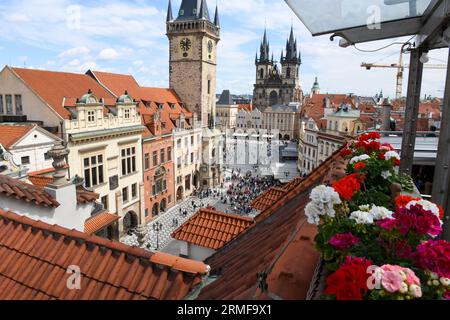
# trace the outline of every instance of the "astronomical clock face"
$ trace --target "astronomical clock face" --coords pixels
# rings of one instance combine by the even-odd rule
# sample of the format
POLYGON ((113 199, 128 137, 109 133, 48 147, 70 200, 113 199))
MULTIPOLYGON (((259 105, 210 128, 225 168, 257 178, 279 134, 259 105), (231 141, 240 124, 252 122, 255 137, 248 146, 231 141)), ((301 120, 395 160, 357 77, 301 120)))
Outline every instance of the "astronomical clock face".
POLYGON ((186 52, 190 50, 192 46, 192 42, 191 41, 189 38, 183 38, 180 42, 180 47, 182 50, 182 51, 186 52))
POLYGON ((214 46, 212 41, 210 40, 209 40, 207 45, 208 49, 208 52, 211 53, 212 53, 213 49, 214 46))

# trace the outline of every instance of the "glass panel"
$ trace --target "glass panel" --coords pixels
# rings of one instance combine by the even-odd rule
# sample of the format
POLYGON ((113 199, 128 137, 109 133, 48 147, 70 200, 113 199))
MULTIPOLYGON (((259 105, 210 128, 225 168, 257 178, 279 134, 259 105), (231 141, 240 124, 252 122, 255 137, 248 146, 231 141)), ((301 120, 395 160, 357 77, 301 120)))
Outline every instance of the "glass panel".
POLYGON ((90 171, 89 169, 85 169, 84 173, 85 175, 85 183, 86 187, 91 187, 90 176, 90 171))
POLYGON ((125 175, 126 173, 126 160, 124 159, 122 159, 122 175, 125 175))
POLYGON ((84 166, 87 167, 89 166, 89 158, 85 158, 84 161, 84 166))
POLYGON ((127 168, 126 172, 128 175, 131 171, 131 158, 127 158, 127 168))
POLYGON ((432 0, 319 0, 285 0, 288 4, 313 35, 324 33, 330 33, 334 31, 369 25, 375 22, 384 22, 411 18, 421 16, 429 5, 432 0))
POLYGON ((96 164, 96 160, 97 160, 95 156, 93 157, 91 157, 91 165, 95 165, 96 164))
POLYGON ((103 163, 103 157, 104 156, 100 155, 98 157, 98 162, 99 164, 103 163))
POLYGON ((136 159, 133 155, 132 160, 132 172, 136 172, 136 159))
POLYGON ((0 114, 3 114, 4 113, 3 100, 3 95, 0 95, 0 114))
POLYGON ((6 105, 7 114, 13 114, 12 100, 12 96, 10 95, 5 95, 6 105))
POLYGON ((100 184, 104 182, 103 171, 103 165, 100 165, 98 168, 99 178, 99 182, 100 184))
POLYGON ((95 186, 98 184, 97 177, 97 168, 93 168, 91 169, 92 177, 92 185, 95 186))

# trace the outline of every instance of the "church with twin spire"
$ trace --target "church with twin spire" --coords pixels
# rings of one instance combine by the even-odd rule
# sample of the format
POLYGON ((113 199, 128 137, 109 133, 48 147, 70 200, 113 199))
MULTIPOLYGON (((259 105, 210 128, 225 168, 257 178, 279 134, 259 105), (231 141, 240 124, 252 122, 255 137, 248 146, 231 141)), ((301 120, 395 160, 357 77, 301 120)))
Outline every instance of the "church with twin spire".
POLYGON ((301 103, 303 96, 299 78, 299 70, 302 62, 300 53, 297 46, 297 41, 294 35, 293 27, 291 27, 290 35, 286 43, 286 51, 282 50, 279 62, 282 68, 280 68, 278 62, 274 60, 274 55, 270 53, 270 46, 267 35, 266 29, 260 46, 260 54, 257 53, 255 58, 256 72, 256 81, 254 86, 253 99, 253 103, 254 107, 262 111, 269 107, 277 105, 285 105, 291 102, 297 102, 301 103))

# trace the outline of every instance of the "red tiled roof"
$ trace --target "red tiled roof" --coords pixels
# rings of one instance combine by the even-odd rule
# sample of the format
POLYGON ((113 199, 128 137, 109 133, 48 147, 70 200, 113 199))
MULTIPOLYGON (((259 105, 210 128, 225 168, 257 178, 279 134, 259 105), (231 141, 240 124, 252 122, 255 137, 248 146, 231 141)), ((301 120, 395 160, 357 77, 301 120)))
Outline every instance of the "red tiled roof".
POLYGON ((315 248, 313 240, 317 230, 316 226, 307 224, 304 209, 309 200, 309 192, 324 180, 340 157, 341 148, 291 190, 286 193, 260 214, 261 218, 247 230, 206 260, 212 266, 212 273, 218 275, 218 279, 204 288, 197 299, 217 300, 240 299, 269 299, 278 297, 282 299, 302 299, 306 297, 315 268, 319 258, 319 254, 315 248), (262 292, 258 287, 257 274, 261 272, 267 276, 268 292, 262 292))
POLYGON ((33 185, 37 186, 44 187, 53 182, 53 177, 49 176, 32 175, 28 175, 28 179, 33 185))
POLYGON ((10 125, 0 124, 0 144, 1 144, 7 149, 8 149, 36 126, 34 125, 10 125))
POLYGON ((213 210, 205 209, 201 209, 185 223, 172 233, 172 237, 178 240, 183 241, 200 246, 218 250, 241 233, 246 230, 249 226, 253 224, 253 219, 224 213, 213 210))
POLYGON ((182 299, 195 287, 200 284, 208 269, 204 263, 172 256, 162 253, 153 253, 134 247, 130 247, 119 242, 105 239, 55 225, 51 225, 9 212, 0 210, 0 286, 0 300, 46 300, 50 299, 71 300, 114 300, 159 299, 173 300, 182 299), (79 267, 81 284, 80 289, 71 290, 67 288, 68 279, 74 275, 68 271, 70 265, 79 267))
POLYGON ((109 213, 105 211, 98 214, 90 218, 85 221, 84 230, 85 233, 89 234, 93 234, 98 231, 99 231, 104 228, 120 219, 120 217, 116 215, 112 214, 109 213))
POLYGON ((279 199, 282 195, 286 193, 287 192, 283 189, 277 187, 273 187, 252 201, 251 206, 255 209, 261 211, 265 210, 266 209, 272 205, 274 201, 279 199))
POLYGON ((105 99, 105 104, 108 105, 114 104, 114 96, 112 95, 90 76, 83 74, 61 72, 47 71, 33 69, 11 68, 12 71, 20 78, 61 117, 65 119, 69 119, 70 113, 64 106, 74 106, 76 99, 81 97, 91 89, 93 94, 99 99, 101 98, 105 99))
POLYGON ((84 204, 94 202, 99 198, 99 194, 89 191, 82 189, 84 188, 78 187, 76 191, 77 199, 77 203, 80 204, 84 204))
POLYGON ((0 193, 5 195, 9 197, 13 197, 17 199, 26 201, 27 202, 31 202, 37 205, 56 208, 60 205, 55 199, 45 192, 43 188, 39 186, 35 186, 12 178, 4 175, 0 175, 0 193))
POLYGON ((239 104, 238 106, 238 110, 239 110, 243 109, 248 111, 251 112, 253 111, 253 105, 251 104, 239 104))
POLYGON ((114 95, 117 97, 121 96, 126 90, 133 99, 139 100, 141 95, 140 90, 140 86, 132 75, 117 74, 113 73, 104 72, 89 70, 86 74, 96 79, 106 88, 114 95))

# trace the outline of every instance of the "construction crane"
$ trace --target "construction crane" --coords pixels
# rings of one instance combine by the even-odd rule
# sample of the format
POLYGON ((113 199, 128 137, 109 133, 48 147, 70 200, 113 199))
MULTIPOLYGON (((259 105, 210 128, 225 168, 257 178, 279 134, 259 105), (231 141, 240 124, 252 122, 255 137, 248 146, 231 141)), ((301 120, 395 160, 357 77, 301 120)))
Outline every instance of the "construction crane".
MULTIPOLYGON (((399 63, 390 64, 386 65, 367 63, 363 63, 360 65, 370 71, 373 68, 394 68, 398 70, 397 74, 396 93, 396 99, 401 99, 402 94, 403 80, 404 69, 410 68, 408 64, 403 64, 403 55, 405 50, 405 46, 409 43, 407 43, 401 47, 399 63)), ((441 64, 424 64, 424 69, 447 69, 447 65, 441 64)))

